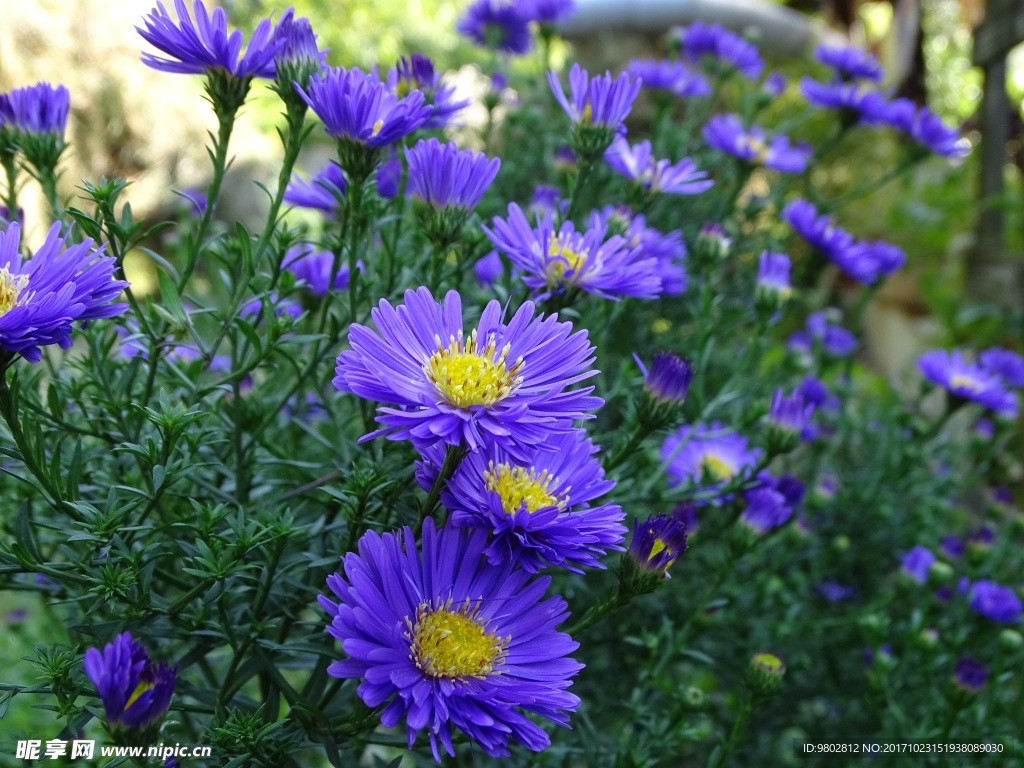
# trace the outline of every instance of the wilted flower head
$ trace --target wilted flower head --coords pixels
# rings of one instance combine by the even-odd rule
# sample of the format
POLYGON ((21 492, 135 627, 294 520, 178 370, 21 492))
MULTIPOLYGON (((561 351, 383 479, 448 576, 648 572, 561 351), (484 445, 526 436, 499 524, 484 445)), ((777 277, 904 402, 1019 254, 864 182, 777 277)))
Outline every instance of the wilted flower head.
POLYGON ((132 639, 130 633, 124 632, 102 649, 90 648, 85 653, 84 668, 87 675, 95 686, 103 704, 107 722, 111 730, 138 730, 145 729, 160 722, 167 712, 174 690, 176 670, 164 663, 154 664, 144 648, 132 639))
POLYGON ((645 522, 640 523, 639 518, 634 520, 633 535, 627 554, 630 560, 643 571, 662 575, 669 579, 668 569, 687 549, 687 529, 679 518, 674 515, 650 515, 645 522))
POLYGON ((30 362, 38 362, 42 355, 40 347, 55 344, 65 349, 70 347, 73 322, 113 317, 124 312, 128 305, 113 302, 128 284, 115 278, 115 258, 103 255, 103 247, 96 249, 90 239, 67 247, 58 222, 52 225, 43 244, 25 261, 20 254, 21 230, 19 223, 10 223, 5 231, 0 231, 0 347, 5 357, 18 353, 30 362))
POLYGON ((723 114, 712 117, 703 129, 704 138, 710 146, 748 163, 788 173, 802 173, 813 153, 812 148, 806 144, 791 146, 788 138, 780 134, 769 140, 762 129, 755 125, 745 128, 739 116, 734 114, 723 114))
POLYGON ((684 28, 676 28, 669 33, 678 41, 683 56, 693 62, 700 62, 708 56, 714 66, 736 70, 745 77, 752 79, 760 77, 764 64, 756 46, 743 38, 719 25, 696 22, 684 28))
POLYGON ((426 728, 434 758, 440 763, 442 751, 454 756, 453 731, 462 731, 491 757, 507 756, 510 739, 539 752, 551 743, 546 733, 526 713, 567 727, 569 713, 576 709, 580 700, 566 690, 582 665, 567 656, 579 645, 554 628, 568 616, 564 599, 557 597, 540 600, 550 583, 549 576, 534 579, 508 561, 492 565, 483 555, 487 544, 487 531, 449 526, 438 531, 429 517, 425 520, 419 547, 410 527, 382 535, 370 530, 358 542, 358 551, 343 555, 344 575, 335 573, 327 578, 331 596, 320 596, 319 603, 329 616, 328 632, 341 643, 346 656, 328 667, 329 676, 360 680, 358 695, 369 708, 384 705, 380 715, 384 727, 404 726, 410 748, 420 732, 426 728), (402 585, 386 595, 377 585, 402 585))
POLYGON ((507 53, 519 55, 527 53, 533 45, 529 27, 530 18, 525 13, 524 3, 507 0, 475 0, 466 9, 456 27, 457 31, 478 45, 507 53))
POLYGON ((993 621, 1001 623, 1016 623, 1020 618, 1022 611, 1022 604, 1020 599, 1013 589, 988 580, 980 580, 972 583, 967 590, 971 608, 981 615, 993 621))
POLYGON ((397 97, 401 98, 416 90, 423 93, 428 104, 432 105, 433 111, 428 119, 424 124, 425 128, 445 128, 453 116, 469 104, 469 100, 456 100, 454 87, 442 84, 440 74, 436 72, 430 57, 416 53, 407 58, 402 56, 394 67, 388 71, 386 82, 387 86, 397 97))
POLYGON ((590 78, 586 70, 575 63, 570 72, 570 95, 568 99, 555 72, 551 71, 547 73, 548 84, 557 101, 570 118, 574 126, 574 150, 583 157, 595 160, 606 150, 616 136, 624 132, 624 122, 641 87, 641 82, 624 73, 613 79, 609 72, 590 78))
POLYGON ((551 211, 546 211, 535 227, 531 227, 519 205, 509 204, 507 220, 495 218, 491 228, 484 227, 484 231, 498 249, 508 255, 513 264, 522 271, 524 283, 542 295, 558 294, 574 288, 609 299, 625 296, 640 298, 655 298, 661 290, 658 261, 640 248, 631 248, 622 236, 607 237, 607 227, 595 221, 586 232, 577 232, 572 221, 566 219, 556 231, 551 211))
POLYGON ((533 302, 525 302, 508 321, 496 300, 486 306, 475 329, 469 330, 463 325, 461 296, 451 290, 440 304, 425 287, 405 292, 405 304, 394 307, 384 300, 370 313, 379 332, 355 323, 349 329, 349 348, 339 354, 334 385, 340 390, 383 403, 376 419, 383 428, 363 437, 362 441, 385 435, 392 439, 410 439, 417 447, 439 443, 476 449, 492 441, 517 456, 557 435, 571 431, 574 421, 585 418, 603 402, 590 394, 593 388, 568 389, 593 375, 593 350, 584 331, 573 333, 571 324, 552 316, 535 318, 533 302))
POLYGON ((841 80, 854 80, 861 79, 876 82, 881 82, 884 73, 883 68, 875 57, 860 48, 822 44, 816 49, 815 58, 832 69, 841 80))
MULTIPOLYGON (((627 529, 622 525, 624 514, 618 505, 599 499, 614 488, 615 482, 607 479, 596 456, 598 449, 587 437, 583 429, 552 437, 545 445, 535 448, 528 459, 517 459, 496 445, 490 445, 465 457, 441 494, 442 503, 451 513, 451 524, 488 530, 491 538, 484 555, 495 565, 511 561, 531 572, 536 572, 549 565, 579 573, 583 567, 601 568, 600 558, 611 550, 619 549, 627 529)), ((428 451, 435 478, 444 457, 443 450, 428 451)))
POLYGON ((680 98, 690 98, 708 96, 713 92, 706 78, 693 70, 684 62, 677 60, 634 59, 628 64, 625 71, 642 82, 642 87, 646 89, 667 91, 680 98))
POLYGON ((922 546, 916 546, 905 554, 901 561, 901 571, 911 579, 920 584, 927 583, 929 569, 936 559, 935 555, 927 548, 922 546))
POLYGON ((347 185, 345 174, 337 163, 330 162, 323 168, 308 182, 301 179, 296 173, 285 190, 284 201, 292 205, 317 210, 329 215, 336 215, 343 200, 347 185))
POLYGON ((918 368, 926 379, 945 389, 957 399, 976 402, 998 413, 1015 414, 1018 407, 1016 398, 1012 392, 1007 391, 998 377, 982 366, 966 361, 959 350, 932 350, 923 354, 918 360, 918 368))
POLYGON ((608 149, 605 154, 605 159, 613 170, 629 179, 649 193, 682 194, 697 194, 710 188, 715 183, 707 178, 707 174, 697 170, 696 166, 688 157, 674 164, 666 159, 656 160, 652 154, 651 143, 646 140, 631 146, 625 138, 618 138, 608 149))
POLYGON ((195 0, 193 6, 194 22, 184 0, 175 0, 176 23, 160 1, 144 21, 144 26, 135 28, 145 40, 170 58, 165 58, 147 53, 142 54, 142 62, 151 68, 166 72, 185 74, 202 74, 221 69, 238 79, 263 78, 274 78, 276 72, 274 58, 287 41, 274 34, 269 19, 262 19, 253 34, 243 55, 239 60, 244 34, 238 29, 228 34, 224 9, 217 7, 211 17, 202 0, 195 0))

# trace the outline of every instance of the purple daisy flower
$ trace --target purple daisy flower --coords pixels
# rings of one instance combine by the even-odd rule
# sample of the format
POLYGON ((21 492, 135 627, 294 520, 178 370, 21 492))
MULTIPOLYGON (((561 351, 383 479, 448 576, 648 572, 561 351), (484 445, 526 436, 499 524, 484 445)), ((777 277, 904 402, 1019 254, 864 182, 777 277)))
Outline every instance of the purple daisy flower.
POLYGON ((671 565, 687 550, 687 528, 681 516, 674 513, 670 515, 651 515, 641 524, 638 517, 634 521, 632 540, 626 554, 642 571, 662 574, 666 578, 671 578, 667 572, 671 565))
POLYGON ((788 173, 802 173, 814 151, 805 143, 792 147, 785 135, 777 135, 769 141, 761 128, 755 125, 745 129, 739 116, 734 114, 715 115, 704 127, 703 134, 706 141, 712 147, 749 163, 788 173))
POLYGON ((274 31, 273 37, 275 41, 280 41, 280 47, 274 58, 276 79, 278 83, 278 89, 287 88, 288 98, 295 98, 293 93, 294 83, 304 87, 311 76, 325 67, 327 50, 321 51, 317 45, 317 38, 308 19, 300 17, 296 19, 292 8, 288 8, 282 15, 274 31))
POLYGON ((761 76, 764 65, 757 47, 737 34, 726 29, 720 25, 697 22, 684 28, 673 30, 670 34, 677 39, 683 56, 688 60, 699 63, 706 56, 716 62, 720 62, 750 79, 755 79, 761 76))
POLYGON ((985 666, 971 657, 961 657, 956 664, 953 679, 955 685, 970 694, 977 694, 984 687, 987 675, 985 666))
POLYGON ((405 304, 395 308, 383 299, 371 314, 379 333, 356 323, 349 330, 350 349, 339 354, 334 384, 337 389, 387 404, 379 409, 377 420, 384 428, 363 437, 362 442, 384 434, 391 439, 410 439, 418 447, 438 442, 476 449, 493 442, 517 456, 528 455, 523 448, 536 446, 571 430, 574 420, 591 417, 588 412, 601 406, 602 399, 590 396, 593 386, 569 391, 569 387, 598 373, 590 368, 594 358, 585 330, 573 334, 570 322, 559 323, 556 316, 534 317, 534 303, 527 302, 506 322, 498 301, 488 303, 475 330, 464 332, 460 295, 451 290, 440 305, 425 287, 405 293, 405 304))
POLYGON ((974 581, 969 587, 968 594, 971 608, 979 614, 993 621, 1001 623, 1016 623, 1020 618, 1022 611, 1022 602, 1013 589, 988 580, 974 581))
POLYGON ((949 535, 944 537, 940 541, 940 548, 945 555, 951 559, 958 559, 964 554, 965 548, 964 542, 958 537, 954 535, 949 535))
POLYGON ((678 485, 687 480, 713 488, 728 482, 753 468, 761 458, 761 450, 748 448, 748 439, 716 421, 709 425, 682 426, 667 436, 661 450, 662 459, 667 465, 667 471, 671 485, 678 485))
POLYGON ((755 300, 760 306, 764 306, 772 310, 776 309, 792 295, 792 289, 790 280, 791 264, 791 259, 785 254, 763 251, 759 258, 759 265, 755 288, 755 300))
POLYGON ((901 560, 901 571, 914 581, 920 584, 924 584, 928 581, 929 570, 936 557, 928 548, 921 546, 916 546, 905 554, 901 560))
POLYGON ((447 127, 454 115, 470 104, 469 100, 457 100, 454 87, 442 84, 440 74, 435 71, 434 66, 429 57, 416 53, 407 58, 401 57, 395 67, 388 71, 386 82, 387 88, 400 99, 415 91, 419 91, 423 93, 428 104, 432 105, 433 111, 423 127, 430 129, 439 129, 447 127))
POLYGON ((983 368, 999 377, 1007 386, 1016 387, 1024 387, 1024 357, 1010 350, 999 348, 990 348, 980 353, 979 362, 983 368))
POLYGON ((758 536, 764 535, 770 531, 783 525, 789 520, 793 513, 793 507, 788 504, 785 495, 768 484, 763 484, 742 493, 746 506, 740 517, 740 522, 758 536))
POLYGON ((877 122, 879 115, 884 113, 887 103, 887 99, 874 88, 860 83, 821 83, 808 77, 803 77, 800 84, 802 95, 813 105, 830 109, 841 110, 870 124, 877 122))
POLYGON ((697 194, 705 191, 714 185, 713 181, 707 179, 707 174, 698 170, 692 160, 685 158, 673 165, 668 159, 657 160, 653 157, 651 143, 646 140, 631 146, 625 138, 618 138, 608 149, 605 154, 605 159, 610 167, 650 193, 681 194, 697 194))
POLYGON ((643 364, 637 354, 633 356, 644 377, 644 390, 654 400, 661 403, 674 404, 681 404, 685 399, 694 375, 694 369, 689 361, 671 352, 659 351, 654 356, 649 371, 643 364))
POLYGON ((970 148, 969 142, 961 137, 958 130, 946 124, 926 106, 918 108, 913 102, 907 99, 896 99, 890 102, 875 105, 865 117, 865 121, 874 124, 884 124, 904 133, 924 148, 937 155, 951 157, 960 157, 968 153, 970 148))
POLYGON ((389 157, 377 168, 375 176, 377 193, 383 200, 391 200, 397 195, 403 175, 404 167, 394 147, 388 149, 389 157))
POLYGON ((682 61, 674 60, 637 59, 630 61, 625 70, 628 74, 641 81, 643 89, 664 90, 682 98, 692 98, 708 96, 713 92, 706 78, 693 70, 682 61))
POLYGON ((816 250, 826 255, 844 251, 854 244, 854 239, 848 232, 836 225, 830 216, 820 215, 814 205, 803 199, 799 198, 789 203, 784 209, 781 217, 790 227, 816 250))
POLYGON ((522 13, 527 19, 537 22, 542 25, 554 25, 565 21, 572 16, 576 9, 575 0, 520 0, 519 5, 522 13))
POLYGON ((815 52, 815 58, 820 62, 831 68, 841 80, 854 80, 858 79, 881 82, 884 72, 876 57, 859 48, 842 46, 830 46, 822 43, 815 52))
POLYGON ((41 346, 57 344, 66 349, 71 347, 72 322, 114 317, 128 309, 125 303, 112 303, 129 284, 115 278, 115 258, 103 255, 103 248, 94 248, 91 239, 66 247, 65 238, 60 237, 60 223, 53 223, 42 246, 25 261, 20 254, 21 237, 20 224, 12 223, 0 234, 0 350, 20 355, 33 364, 41 360, 41 346))
POLYGON ((7 96, 9 107, 9 114, 0 124, 8 124, 22 134, 40 135, 51 134, 63 139, 66 127, 69 109, 70 95, 68 89, 63 85, 53 86, 47 83, 39 83, 34 85, 12 90, 7 96))
POLYGON ((307 89, 297 89, 300 95, 323 122, 328 135, 372 148, 380 148, 395 143, 422 126, 431 115, 432 108, 424 104, 424 94, 419 91, 412 91, 401 99, 391 92, 384 83, 358 69, 331 68, 310 79, 307 89))
POLYGON ((539 185, 535 187, 528 211, 532 214, 538 214, 542 215, 547 212, 557 213, 564 213, 568 203, 569 202, 561 199, 561 191, 558 187, 546 185, 539 185))
POLYGON ((533 42, 529 27, 530 18, 526 14, 522 4, 508 0, 475 0, 465 11, 456 26, 457 32, 482 47, 489 48, 511 54, 520 55, 527 53, 531 48, 533 42))
POLYGON ((336 216, 345 194, 347 183, 344 172, 337 163, 331 162, 322 168, 308 183, 295 174, 285 191, 284 201, 295 206, 317 210, 331 216, 336 216))
POLYGON ((814 406, 805 402, 799 390, 789 396, 785 396, 783 388, 778 388, 774 394, 766 420, 766 425, 768 430, 792 439, 794 443, 802 434, 814 411, 814 406))
MULTIPOLYGON (((618 505, 596 500, 614 488, 615 482, 607 479, 596 455, 598 450, 581 429, 553 437, 547 444, 534 450, 528 460, 518 460, 496 445, 488 446, 465 457, 442 493, 441 500, 450 513, 453 525, 486 529, 491 537, 484 554, 493 565, 512 562, 530 572, 537 572, 549 565, 579 573, 583 567, 604 568, 599 559, 610 550, 620 550, 626 530, 622 523, 625 515, 618 505)), ((444 459, 443 450, 435 446, 431 463, 435 475, 444 459)))
POLYGON ((575 125, 606 127, 614 133, 624 133, 624 122, 641 87, 641 82, 624 73, 613 79, 610 72, 590 78, 586 70, 575 63, 570 72, 570 98, 566 97, 557 75, 554 71, 548 71, 547 78, 551 91, 560 105, 575 125))
POLYGON ((440 763, 442 751, 453 757, 452 728, 465 732, 490 757, 508 756, 509 740, 516 740, 535 752, 547 748, 550 737, 527 714, 565 726, 580 700, 567 690, 581 665, 568 656, 579 644, 554 628, 567 617, 566 603, 560 596, 542 600, 551 577, 535 578, 508 562, 490 564, 483 555, 487 546, 487 531, 449 526, 438 532, 429 517, 424 524, 420 549, 410 527, 396 533, 366 532, 358 543, 358 552, 343 555, 344 577, 336 572, 326 580, 338 603, 323 595, 318 601, 330 617, 328 632, 340 642, 347 656, 327 668, 332 677, 361 680, 357 693, 368 707, 384 706, 380 722, 389 729, 404 723, 410 749, 421 731, 426 728, 434 758, 440 763))
POLYGON ((766 77, 762 84, 760 89, 762 96, 770 100, 778 97, 785 91, 787 84, 785 76, 781 72, 774 71, 766 77))
POLYGON ((1017 400, 1013 393, 1007 391, 999 377, 980 365, 968 362, 959 350, 932 350, 923 354, 918 360, 918 367, 923 376, 933 383, 945 389, 956 398, 976 402, 998 413, 1013 414, 1017 413, 1017 400))
POLYGON ((883 279, 904 266, 907 260, 905 252, 896 245, 883 241, 856 241, 848 247, 825 252, 829 259, 851 278, 865 285, 871 285, 883 279))
POLYGON ((244 37, 241 31, 235 30, 228 34, 224 9, 217 7, 211 17, 201 0, 195 0, 193 7, 195 21, 191 18, 184 0, 175 0, 176 23, 160 1, 144 21, 144 26, 135 28, 145 40, 170 58, 143 53, 142 62, 153 69, 177 74, 202 74, 215 70, 223 70, 235 78, 246 79, 257 77, 273 79, 276 73, 274 57, 285 44, 286 40, 274 34, 269 18, 261 20, 253 34, 243 56, 239 59, 244 37))
POLYGON ((145 729, 160 722, 167 712, 174 690, 177 670, 163 663, 153 664, 144 648, 137 642, 133 641, 129 632, 124 632, 102 649, 89 648, 84 655, 84 670, 96 688, 104 706, 107 722, 112 730, 145 729))
POLYGON ((433 207, 461 209, 468 212, 475 208, 493 181, 500 166, 500 158, 489 159, 486 155, 470 150, 460 150, 455 143, 441 144, 435 137, 417 143, 415 147, 406 149, 405 153, 409 168, 407 195, 416 197, 433 207))
MULTIPOLYGON (((292 273, 298 282, 302 283, 313 295, 324 296, 329 290, 346 291, 349 286, 349 268, 347 264, 340 265, 332 282, 330 275, 335 256, 331 252, 315 249, 311 243, 302 243, 288 249, 282 262, 282 268, 292 273)), ((356 266, 361 270, 363 265, 360 263, 356 266)))
POLYGON ((838 325, 834 324, 833 319, 829 313, 821 312, 815 312, 808 316, 805 330, 794 332, 787 341, 787 348, 800 353, 809 354, 813 351, 815 344, 819 342, 824 352, 837 357, 846 357, 856 349, 857 343, 856 338, 852 333, 838 325))
POLYGON ((491 286, 504 275, 504 265, 500 256, 496 250, 492 251, 477 261, 474 267, 474 272, 479 284, 483 286, 491 286))
POLYGON ((687 252, 680 230, 664 233, 652 227, 648 227, 644 216, 633 212, 626 206, 607 206, 591 214, 591 226, 603 225, 616 234, 620 233, 630 248, 638 250, 656 261, 655 271, 661 281, 660 296, 680 296, 686 289, 688 282, 685 264, 687 252))
POLYGON ((293 320, 298 319, 304 312, 303 307, 295 300, 289 297, 282 298, 276 292, 259 297, 254 297, 242 304, 239 313, 241 317, 253 323, 257 322, 264 313, 265 308, 272 311, 273 315, 278 318, 289 318, 293 320))
POLYGON ((556 231, 550 211, 539 217, 537 227, 531 227, 522 210, 514 203, 509 205, 507 220, 495 217, 492 230, 484 226, 484 231, 498 249, 508 255, 514 266, 522 270, 524 283, 545 296, 574 288, 605 298, 616 300, 620 297, 656 298, 662 288, 656 260, 638 248, 630 248, 622 236, 614 235, 608 238, 606 226, 596 223, 584 233, 577 232, 572 221, 566 219, 556 231))

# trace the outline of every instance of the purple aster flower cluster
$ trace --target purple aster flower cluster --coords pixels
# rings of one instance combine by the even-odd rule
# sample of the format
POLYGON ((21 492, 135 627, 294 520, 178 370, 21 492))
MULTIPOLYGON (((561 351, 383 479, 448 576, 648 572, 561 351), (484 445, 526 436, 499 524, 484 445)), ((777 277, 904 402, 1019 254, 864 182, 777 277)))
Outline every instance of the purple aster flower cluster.
POLYGON ((91 239, 69 246, 60 234, 60 224, 54 223, 41 246, 26 260, 20 255, 21 229, 18 223, 10 223, 5 231, 0 231, 0 349, 9 355, 20 355, 30 362, 38 362, 42 355, 40 347, 55 344, 67 349, 71 346, 72 323, 112 317, 125 312, 127 304, 113 302, 129 284, 115 278, 115 258, 103 255, 103 248, 94 248, 91 239))
POLYGON ((937 558, 928 548, 918 545, 905 554, 901 560, 901 570, 907 577, 920 584, 924 584, 928 581, 929 570, 937 558))
POLYGON ((628 64, 625 71, 642 83, 642 87, 651 90, 663 90, 682 98, 693 98, 709 96, 712 92, 711 86, 706 78, 689 67, 684 61, 672 60, 635 59, 628 64))
MULTIPOLYGON (((274 79, 276 72, 275 57, 288 40, 275 32, 269 19, 263 19, 258 25, 240 59, 244 36, 240 30, 227 31, 226 14, 222 8, 216 8, 211 17, 202 0, 195 0, 191 16, 184 0, 175 0, 176 22, 160 1, 144 21, 144 26, 136 28, 140 35, 155 48, 167 55, 167 58, 148 53, 143 54, 142 63, 159 71, 183 74, 204 74, 214 70, 223 70, 235 78, 248 79, 256 77, 274 79)), ((286 14, 289 23, 292 15, 286 14)))
POLYGON ((430 58, 422 54, 412 54, 409 58, 403 57, 388 71, 386 82, 388 88, 397 98, 402 98, 417 90, 423 93, 427 103, 434 108, 423 127, 430 129, 440 129, 448 126, 454 115, 469 105, 469 101, 456 99, 455 87, 441 83, 441 74, 436 71, 430 58))
POLYGON ((475 208, 494 179, 500 166, 500 158, 489 159, 484 154, 468 150, 460 150, 454 142, 442 145, 435 137, 427 140, 422 140, 405 152, 409 168, 409 178, 406 194, 415 197, 436 208, 453 208, 469 211, 475 208))
POLYGON ((484 227, 485 233, 499 250, 509 256, 513 264, 521 270, 525 284, 545 297, 575 288, 604 298, 615 299, 619 297, 654 298, 661 292, 658 261, 639 248, 631 248, 623 237, 616 235, 608 237, 606 226, 596 222, 585 232, 577 232, 572 221, 566 220, 556 230, 550 210, 540 217, 535 228, 531 226, 522 210, 514 203, 509 205, 507 219, 494 218, 492 228, 484 227))
POLYGON ((721 65, 738 72, 748 79, 759 78, 765 65, 756 46, 735 33, 726 29, 720 25, 697 22, 686 27, 673 29, 670 34, 677 42, 684 57, 693 62, 699 63, 707 57, 716 65, 721 65))
POLYGON ((713 186, 714 182, 708 179, 705 172, 698 171, 695 164, 688 157, 674 164, 666 159, 657 160, 653 157, 651 143, 646 140, 631 146, 625 138, 616 139, 605 153, 605 160, 613 170, 624 176, 649 193, 682 194, 688 195, 701 193, 713 186))
POLYGON ((347 185, 345 174, 337 163, 331 162, 326 165, 309 182, 302 180, 296 173, 287 187, 284 196, 284 201, 295 206, 317 210, 331 216, 336 216, 343 201, 347 185))
POLYGON ((165 715, 174 692, 176 670, 162 662, 158 664, 153 663, 142 645, 132 639, 130 632, 124 632, 102 649, 89 648, 84 655, 84 671, 95 686, 103 704, 108 726, 113 730, 143 730, 159 723, 165 715))
POLYGON ((744 475, 758 463, 761 457, 761 450, 749 447, 748 439, 716 421, 708 425, 682 426, 668 435, 663 444, 661 453, 672 486, 688 482, 715 488, 744 475))
POLYGON ((822 63, 831 68, 838 78, 845 81, 854 80, 866 80, 874 82, 881 82, 884 72, 876 57, 860 48, 822 44, 816 49, 815 58, 822 63))
POLYGON ((835 323, 829 313, 822 312, 815 312, 808 316, 804 330, 793 333, 787 341, 787 348, 796 352, 810 355, 817 344, 824 352, 835 357, 845 357, 849 355, 856 349, 857 341, 853 334, 835 323))
POLYGON ((531 578, 526 570, 515 568, 510 560, 492 564, 486 557, 487 533, 484 529, 450 526, 438 531, 427 517, 419 546, 410 528, 382 535, 370 530, 359 540, 358 551, 343 556, 344 575, 335 573, 326 581, 336 601, 323 595, 318 600, 330 617, 328 632, 343 644, 347 657, 330 665, 328 674, 341 679, 361 679, 357 693, 368 707, 382 706, 381 723, 388 728, 404 724, 410 749, 425 728, 436 760, 440 761, 442 752, 454 756, 453 728, 466 733, 488 756, 506 757, 511 739, 536 752, 547 748, 551 739, 527 714, 565 726, 580 700, 566 690, 582 665, 568 657, 579 645, 555 628, 568 614, 562 597, 542 598, 551 577, 531 578))
MULTIPOLYGON (((602 568, 599 558, 611 550, 620 550, 626 530, 622 523, 625 515, 619 506, 598 499, 614 489, 615 481, 607 480, 596 456, 598 449, 581 429, 555 436, 544 445, 533 449, 528 459, 518 459, 495 444, 470 453, 462 461, 441 495, 442 502, 451 513, 452 525, 486 529, 491 537, 484 553, 490 563, 515 562, 529 572, 536 572, 549 565, 580 573, 582 567, 602 568)), ((444 457, 439 447, 429 452, 434 475, 439 470, 444 457)), ((429 472, 420 477, 421 484, 427 491, 434 481, 429 472)))
POLYGON ((574 421, 588 417, 603 401, 590 395, 593 388, 568 389, 592 376, 593 350, 584 331, 573 333, 571 324, 550 316, 535 317, 533 302, 527 302, 507 321, 497 300, 487 304, 475 329, 467 331, 463 325, 461 296, 451 290, 439 304, 425 287, 405 292, 405 304, 394 307, 383 299, 371 313, 377 332, 357 323, 349 329, 349 348, 338 356, 334 387, 385 404, 378 409, 377 421, 383 428, 363 437, 362 442, 382 435, 394 440, 409 439, 418 447, 440 443, 477 449, 493 442, 516 456, 529 457, 529 449, 572 430, 574 421), (560 350, 557 357, 550 356, 551 348, 560 350))
POLYGON ((753 165, 762 165, 767 168, 787 173, 802 173, 813 153, 813 149, 804 143, 791 147, 788 137, 779 134, 769 141, 761 128, 755 125, 744 129, 740 116, 733 114, 725 114, 712 117, 703 129, 703 135, 709 146, 753 165))
POLYGON ((525 3, 508 0, 475 0, 466 9, 456 26, 457 32, 480 46, 510 54, 521 55, 529 52, 533 43, 529 25, 531 19, 526 13, 525 3))
POLYGON ((806 200, 796 199, 789 203, 783 211, 782 217, 809 245, 834 263, 847 275, 858 282, 869 285, 878 282, 903 267, 906 262, 906 254, 899 247, 884 241, 857 241, 849 233, 834 223, 832 217, 819 214, 816 208, 806 200))
POLYGON ((1017 414, 1018 408, 1017 398, 1013 393, 1007 390, 999 376, 980 364, 969 362, 959 350, 932 350, 923 354, 918 360, 918 367, 923 376, 929 381, 941 387, 959 400, 976 402, 997 413, 1009 415, 1017 414))

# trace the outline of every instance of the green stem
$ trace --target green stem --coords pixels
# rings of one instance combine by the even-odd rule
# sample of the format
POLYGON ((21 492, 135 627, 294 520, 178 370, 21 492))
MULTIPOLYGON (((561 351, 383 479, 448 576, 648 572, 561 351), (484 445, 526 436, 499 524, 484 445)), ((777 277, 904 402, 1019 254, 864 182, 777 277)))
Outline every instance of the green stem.
POLYGON ((617 588, 614 594, 606 601, 588 609, 581 619, 567 629, 566 633, 575 638, 607 616, 630 602, 631 597, 623 593, 622 588, 617 588))
POLYGON ((38 179, 48 203, 51 211, 51 216, 53 221, 63 221, 62 214, 63 210, 59 200, 57 188, 57 179, 55 171, 51 169, 45 169, 40 174, 38 179))
POLYGON ((15 152, 4 149, 0 149, 0 163, 3 167, 5 172, 7 185, 4 202, 8 210, 8 216, 9 220, 14 221, 17 217, 18 208, 17 205, 17 165, 15 161, 15 152))
POLYGON ((207 193, 207 204, 189 246, 185 267, 177 286, 179 294, 183 292, 196 267, 206 234, 210 226, 222 183, 226 172, 228 146, 237 112, 237 110, 217 110, 218 124, 218 132, 212 153, 213 175, 207 193))
POLYGON ((421 508, 420 514, 414 530, 415 535, 418 536, 426 518, 432 514, 439 500, 440 494, 458 467, 467 450, 460 445, 448 445, 443 463, 438 475, 435 479, 426 500, 421 508))
POLYGON ((650 427, 642 424, 637 424, 627 443, 614 454, 604 465, 605 472, 609 473, 627 459, 633 455, 646 439, 654 430, 650 427))
POLYGON ((735 749, 744 738, 751 714, 754 708, 753 698, 748 697, 744 702, 737 718, 733 725, 728 738, 721 751, 714 755, 709 764, 709 768, 724 765, 735 749))
POLYGON ((565 215, 565 220, 572 220, 575 213, 581 202, 581 191, 585 185, 593 169, 595 162, 589 159, 581 158, 578 173, 573 187, 569 204, 567 211, 565 215))

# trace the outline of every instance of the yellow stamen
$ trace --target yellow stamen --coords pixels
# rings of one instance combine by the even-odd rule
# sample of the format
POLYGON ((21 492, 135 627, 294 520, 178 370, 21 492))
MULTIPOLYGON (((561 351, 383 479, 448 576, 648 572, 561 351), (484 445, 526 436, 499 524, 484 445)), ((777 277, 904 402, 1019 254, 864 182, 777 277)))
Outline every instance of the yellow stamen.
POLYGON ((7 267, 2 267, 0 271, 0 317, 5 315, 18 304, 23 302, 22 292, 28 283, 28 276, 22 274, 12 275, 7 267))
POLYGON ((419 85, 415 77, 410 77, 408 78, 401 78, 397 81, 396 90, 396 95, 400 97, 404 97, 414 90, 419 89, 419 85))
POLYGON ((575 251, 569 246, 567 237, 552 235, 549 245, 548 252, 549 260, 546 269, 549 285, 553 285, 563 282, 574 283, 587 262, 589 254, 586 250, 575 251), (570 278, 565 280, 566 272, 571 272, 570 278))
POLYGON ((429 602, 419 605, 414 623, 410 617, 405 618, 408 631, 405 636, 410 641, 411 659, 422 672, 431 677, 453 679, 486 677, 494 673, 504 655, 511 638, 499 638, 487 631, 479 614, 479 603, 474 605, 467 599, 463 605, 453 610, 450 599, 437 608, 431 608, 429 602))
POLYGON ((741 148, 752 150, 755 154, 753 162, 760 164, 764 163, 767 158, 768 152, 768 146, 764 140, 750 136, 743 136, 740 142, 741 148))
POLYGON ((503 510, 508 514, 518 512, 524 505, 530 514, 544 507, 557 506, 563 509, 569 500, 567 494, 563 493, 561 498, 550 493, 550 487, 555 478, 546 469, 537 474, 536 469, 513 466, 508 463, 495 465, 492 460, 484 474, 485 485, 488 490, 496 492, 500 498, 503 510))
POLYGON ((384 123, 383 119, 378 119, 373 125, 373 129, 371 135, 372 137, 376 137, 380 132, 382 128, 384 123))
POLYGON ((442 347, 440 337, 434 337, 439 350, 429 358, 423 369, 427 376, 447 403, 456 407, 465 409, 474 406, 491 406, 511 395, 522 381, 523 359, 519 358, 510 366, 507 361, 510 345, 506 344, 497 356, 496 343, 492 335, 485 346, 480 349, 475 329, 469 338, 464 340, 460 331, 458 338, 452 336, 447 347, 442 347))
POLYGON ((581 122, 586 125, 590 125, 592 121, 593 111, 593 107, 589 101, 584 107, 583 112, 581 118, 581 122))
POLYGON ((736 473, 737 467, 732 463, 712 454, 705 454, 702 460, 701 466, 704 472, 710 477, 715 480, 728 480, 736 473))
POLYGON ((155 687, 155 684, 151 682, 140 682, 136 687, 124 706, 124 710, 127 711, 142 695, 155 687))
POLYGON ((980 391, 982 387, 978 381, 968 375, 957 374, 950 377, 949 384, 949 389, 959 389, 974 392, 980 391))

